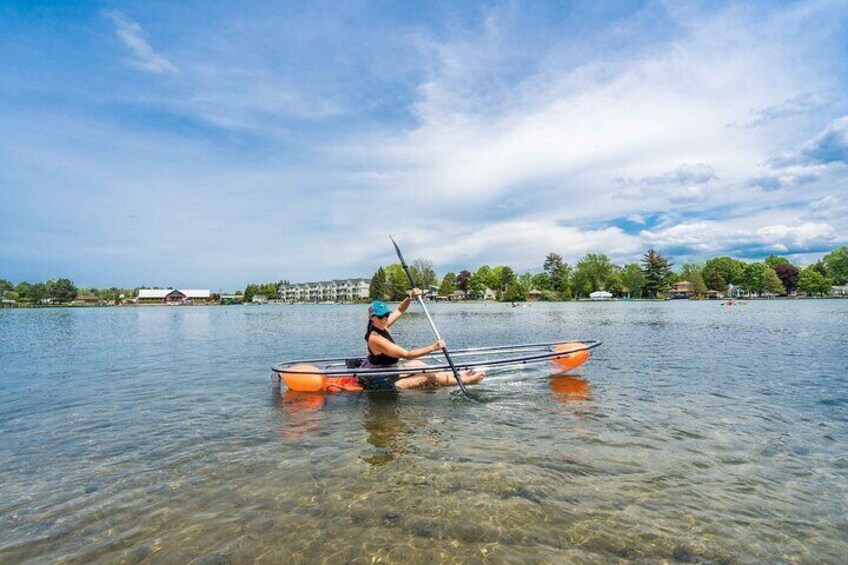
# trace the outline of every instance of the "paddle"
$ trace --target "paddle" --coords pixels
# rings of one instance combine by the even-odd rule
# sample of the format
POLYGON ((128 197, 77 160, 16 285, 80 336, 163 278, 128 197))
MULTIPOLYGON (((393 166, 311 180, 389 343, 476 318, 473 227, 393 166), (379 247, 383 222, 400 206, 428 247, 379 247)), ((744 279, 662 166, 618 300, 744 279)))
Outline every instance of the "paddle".
MULTIPOLYGON (((446 347, 442 347, 442 351, 455 377, 459 387, 467 397, 472 398, 465 386, 454 364, 446 347)), ((398 246, 394 240, 390 235, 390 238, 395 248, 397 255, 406 274, 412 288, 416 288, 417 286, 398 246)), ((442 339, 433 321, 421 296, 418 294, 417 299, 422 308, 438 341, 442 339)))

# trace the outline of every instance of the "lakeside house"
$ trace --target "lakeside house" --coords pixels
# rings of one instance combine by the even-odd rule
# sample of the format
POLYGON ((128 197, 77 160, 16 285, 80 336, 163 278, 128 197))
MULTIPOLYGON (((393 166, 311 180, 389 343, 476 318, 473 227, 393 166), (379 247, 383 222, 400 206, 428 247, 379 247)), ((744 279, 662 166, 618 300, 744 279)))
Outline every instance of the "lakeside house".
POLYGON ((830 296, 843 298, 848 296, 848 285, 843 285, 839 286, 831 286, 830 296))
POLYGON ((728 297, 737 298, 753 298, 758 295, 754 292, 746 290, 741 287, 737 285, 730 284, 728 286, 727 293, 726 293, 728 297))
POLYGON ((666 294, 669 299, 690 299, 694 294, 693 287, 693 283, 684 280, 673 284, 670 289, 666 291, 666 294))
POLYGON ((235 294, 220 294, 218 302, 221 304, 241 304, 243 300, 243 296, 235 294))
POLYGON ((531 300, 537 300, 541 299, 542 295, 541 291, 537 289, 533 289, 529 291, 528 295, 528 299, 531 300))
POLYGON ((140 304, 154 304, 159 303, 172 305, 175 304, 208 303, 211 299, 211 291, 207 289, 139 289, 136 302, 140 304))
POLYGON ((485 287, 485 288, 482 299, 485 300, 496 300, 497 296, 496 292, 492 289, 488 287, 485 287))
POLYGON ((252 298, 251 303, 256 304, 265 304, 269 301, 266 295, 254 295, 252 298))
POLYGON ((324 302, 351 302, 368 299, 370 290, 370 279, 359 278, 324 281, 280 285, 278 290, 281 300, 286 303, 309 302, 313 303, 324 302))

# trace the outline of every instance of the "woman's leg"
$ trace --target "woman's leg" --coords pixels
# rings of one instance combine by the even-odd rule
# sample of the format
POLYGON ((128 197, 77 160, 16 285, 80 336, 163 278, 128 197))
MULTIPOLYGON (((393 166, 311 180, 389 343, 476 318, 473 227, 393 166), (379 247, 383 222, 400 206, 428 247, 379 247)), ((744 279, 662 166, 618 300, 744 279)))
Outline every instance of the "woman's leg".
MULTIPOLYGON (((469 370, 463 372, 460 374, 463 384, 479 384, 484 378, 486 373, 469 370)), ((434 375, 439 386, 457 386, 457 381, 452 372, 441 372, 434 375)))
MULTIPOLYGON (((398 389, 418 388, 428 386, 457 386, 457 382, 452 372, 438 372, 440 373, 420 374, 412 374, 403 376, 395 385, 398 389)), ((476 384, 482 381, 485 376, 485 372, 477 372, 469 370, 463 372, 460 376, 464 384, 476 384)), ((402 367, 409 368, 416 368, 428 366, 420 360, 413 360, 404 363, 402 367)))
MULTIPOLYGON (((403 375, 395 384, 396 388, 401 389, 419 388, 429 386, 437 386, 436 374, 417 374, 403 375)), ((415 368, 426 367, 425 363, 419 360, 412 360, 402 364, 404 368, 415 368)))

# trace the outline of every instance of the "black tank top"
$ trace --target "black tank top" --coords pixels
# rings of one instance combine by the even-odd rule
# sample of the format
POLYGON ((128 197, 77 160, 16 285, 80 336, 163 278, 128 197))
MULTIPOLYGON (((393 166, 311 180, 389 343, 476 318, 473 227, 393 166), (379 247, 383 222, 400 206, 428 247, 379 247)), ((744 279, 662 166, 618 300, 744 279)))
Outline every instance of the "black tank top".
MULTIPOLYGON (((376 366, 391 366, 398 363, 399 359, 383 353, 375 354, 370 350, 370 345, 367 345, 368 353, 368 357, 367 359, 370 364, 376 366)), ((388 331, 377 328, 369 321, 367 330, 365 335, 366 345, 371 333, 374 332, 390 341, 391 343, 395 343, 388 331)))

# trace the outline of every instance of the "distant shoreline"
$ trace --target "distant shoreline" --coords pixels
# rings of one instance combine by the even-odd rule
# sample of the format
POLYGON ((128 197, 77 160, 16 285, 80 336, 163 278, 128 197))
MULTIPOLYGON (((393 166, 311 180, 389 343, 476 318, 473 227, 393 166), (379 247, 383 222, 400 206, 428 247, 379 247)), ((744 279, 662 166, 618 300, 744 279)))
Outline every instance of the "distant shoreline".
MULTIPOLYGON (((326 304, 309 302, 287 303, 270 302, 259 304, 252 303, 232 304, 223 304, 211 302, 187 304, 27 304, 6 304, 0 305, 0 309, 34 309, 67 308, 83 309, 96 308, 183 308, 206 307, 237 307, 278 306, 282 307, 303 306, 364 306, 370 302, 345 302, 326 304)), ((681 299, 619 298, 607 300, 594 300, 586 298, 568 300, 550 301, 541 300, 516 302, 516 307, 526 307, 535 304, 599 303, 612 302, 620 303, 643 302, 657 303, 670 302, 710 302, 720 304, 726 304, 729 299, 681 299)), ((743 298, 734 299, 734 302, 758 302, 824 300, 842 300, 848 297, 832 296, 795 296, 797 297, 743 298)), ((506 301, 484 300, 470 300, 428 302, 428 304, 445 303, 450 304, 488 304, 510 306, 510 302, 506 301)))

